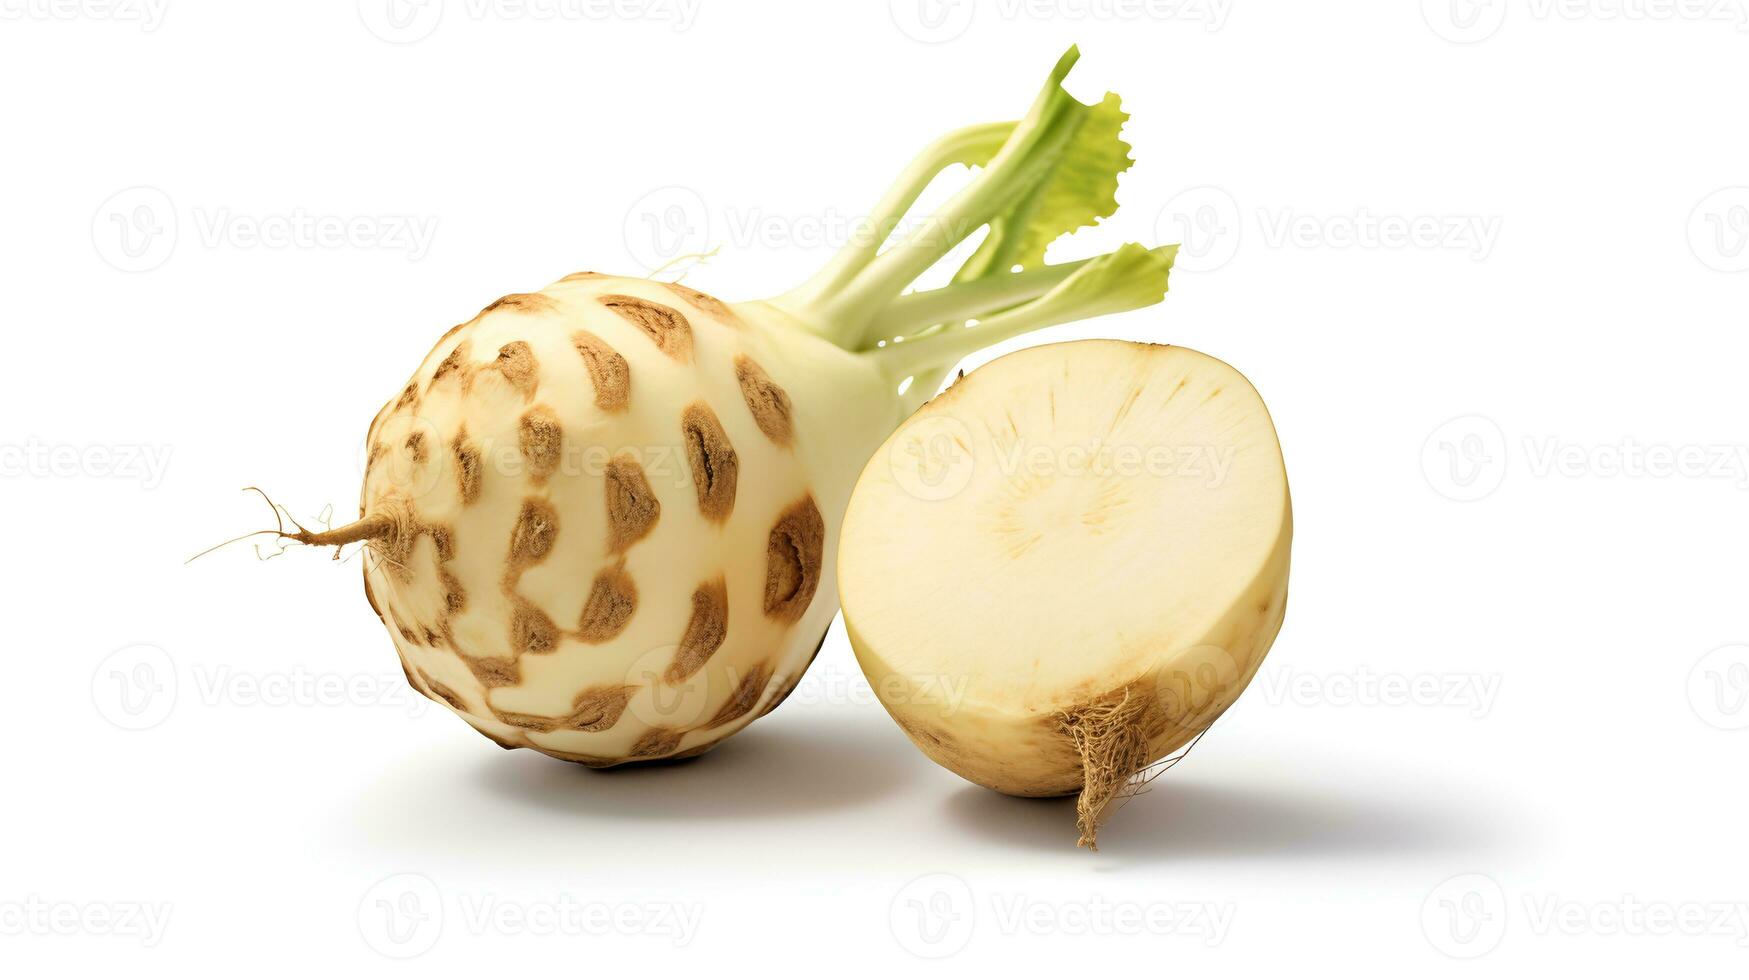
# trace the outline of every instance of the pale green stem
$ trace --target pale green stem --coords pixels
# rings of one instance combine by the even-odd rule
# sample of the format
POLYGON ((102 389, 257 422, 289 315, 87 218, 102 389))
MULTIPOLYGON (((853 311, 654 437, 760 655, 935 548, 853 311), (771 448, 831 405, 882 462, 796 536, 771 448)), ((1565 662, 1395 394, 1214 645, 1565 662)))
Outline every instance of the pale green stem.
POLYGON ((1077 126, 1058 124, 1080 106, 1072 100, 1058 98, 1054 84, 1043 93, 1028 120, 1036 120, 1005 143, 973 183, 956 194, 941 212, 899 244, 878 254, 844 287, 824 302, 818 312, 824 321, 841 325, 848 336, 860 336, 868 322, 957 244, 1011 206, 1016 195, 1047 174, 1056 163, 1059 152, 1074 137, 1077 126))
POLYGON ((1047 266, 1022 272, 996 275, 926 291, 910 293, 897 299, 872 320, 867 334, 876 339, 891 341, 905 330, 948 323, 986 315, 1042 296, 1092 259, 1047 266))
POLYGON ((869 217, 868 233, 840 249, 824 267, 801 286, 771 301, 806 322, 838 332, 830 316, 814 309, 824 298, 838 293, 878 255, 880 249, 930 183, 950 165, 993 153, 1014 129, 1014 121, 967 127, 937 140, 914 159, 875 206, 869 217))

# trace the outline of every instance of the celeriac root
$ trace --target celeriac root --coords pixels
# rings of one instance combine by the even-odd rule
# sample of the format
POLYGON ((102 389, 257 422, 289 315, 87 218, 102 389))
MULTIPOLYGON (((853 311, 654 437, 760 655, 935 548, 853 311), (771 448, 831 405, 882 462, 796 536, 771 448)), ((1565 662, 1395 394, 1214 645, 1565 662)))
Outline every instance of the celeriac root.
POLYGON ((1113 803, 1134 793, 1138 778, 1150 763, 1148 740, 1141 724, 1149 706, 1143 695, 1126 689, 1113 698, 1060 713, 1059 724, 1062 732, 1072 740, 1081 759, 1084 783, 1077 804, 1078 845, 1097 851, 1098 828, 1113 803))

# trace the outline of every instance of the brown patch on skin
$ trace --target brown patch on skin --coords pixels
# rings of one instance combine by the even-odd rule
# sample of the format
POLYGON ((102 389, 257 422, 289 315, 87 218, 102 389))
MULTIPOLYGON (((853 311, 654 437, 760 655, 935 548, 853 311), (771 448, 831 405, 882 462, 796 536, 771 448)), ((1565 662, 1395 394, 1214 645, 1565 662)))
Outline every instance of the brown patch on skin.
POLYGON ((587 331, 579 330, 572 334, 572 344, 583 359, 595 391, 595 404, 600 410, 611 413, 623 411, 629 402, 630 392, 630 378, 629 365, 625 358, 599 337, 587 331))
POLYGON ((452 616, 463 611, 466 605, 466 594, 459 580, 447 568, 440 566, 438 572, 440 585, 443 591, 443 596, 446 612, 452 616))
POLYGON ((427 385, 427 392, 442 380, 453 375, 465 375, 465 368, 471 352, 471 340, 462 340, 437 367, 427 385))
POLYGON ((539 293, 520 293, 505 295, 482 309, 481 315, 501 310, 525 312, 542 312, 554 309, 557 305, 550 297, 539 293))
POLYGON ((423 464, 429 459, 429 452, 426 442, 425 433, 421 431, 414 431, 407 439, 404 444, 415 464, 423 464))
POLYGON ((643 758, 668 755, 674 752, 683 737, 684 733, 678 730, 663 728, 652 728, 637 740, 631 748, 629 754, 629 758, 643 758))
POLYGON ((707 520, 720 523, 728 518, 735 502, 738 474, 738 457, 714 412, 704 402, 696 402, 684 409, 681 426, 700 511, 707 520))
POLYGON ((400 395, 394 404, 394 410, 399 411, 413 404, 418 394, 416 384, 409 382, 400 395))
POLYGON ((481 492, 483 472, 481 453, 478 449, 467 442, 465 428, 456 435, 452 445, 453 452, 455 457, 459 491, 463 504, 472 504, 477 500, 481 492))
POLYGON ((600 302, 644 332, 665 355, 684 363, 691 359, 693 347, 692 328, 684 315, 671 307, 626 295, 615 294, 599 297, 600 302))
POLYGON ((513 572, 518 572, 543 560, 550 551, 558 531, 557 513, 549 502, 536 498, 526 498, 524 502, 512 534, 507 562, 513 572))
POLYGON ((576 730, 593 732, 605 730, 617 723, 636 688, 628 685, 611 685, 587 689, 578 694, 573 703, 572 723, 576 730))
POLYGON ((510 630, 512 650, 517 653, 548 653, 557 648, 561 633, 552 620, 540 609, 521 597, 512 595, 513 609, 510 630))
POLYGON ((452 531, 446 526, 432 524, 426 528, 432 536, 438 561, 443 562, 451 561, 455 556, 452 531))
POLYGON ((500 373, 508 383, 521 392, 525 400, 532 398, 538 383, 538 363, 529 344, 523 341, 514 341, 501 346, 496 359, 481 370, 494 370, 500 373))
POLYGON ((773 711, 790 696, 798 685, 800 680, 817 657, 829 632, 829 626, 827 630, 823 631, 814 651, 803 666, 793 675, 787 678, 778 694, 761 711, 758 717, 763 717, 773 711))
POLYGON ((735 360, 735 373, 745 401, 759 429, 774 443, 782 447, 789 447, 793 440, 792 404, 788 396, 750 356, 738 355, 735 360))
POLYGON ((763 608, 767 616, 780 621, 794 622, 802 617, 815 594, 820 581, 825 533, 823 518, 810 495, 795 503, 781 515, 769 534, 767 571, 763 608))
POLYGON ((368 450, 367 459, 367 470, 377 462, 381 457, 387 453, 387 446, 380 442, 373 442, 368 450))
POLYGON ((770 663, 762 663, 746 675, 719 712, 703 725, 703 729, 712 729, 741 718, 754 708, 763 694, 773 675, 770 663))
POLYGON ((610 552, 619 553, 646 536, 660 519, 660 503, 654 494, 642 468, 632 456, 625 454, 613 458, 607 465, 605 473, 605 492, 609 534, 608 547, 610 552))
POLYGON ((726 638, 728 609, 725 579, 718 580, 698 586, 692 597, 692 612, 680 642, 675 658, 664 674, 664 682, 676 684, 694 675, 721 646, 726 638))
POLYGON ((710 315, 738 325, 738 320, 729 306, 713 296, 677 283, 664 283, 665 287, 698 309, 710 315))
POLYGON ((537 485, 543 482, 557 470, 561 459, 563 432, 555 412, 545 406, 537 406, 523 415, 519 422, 519 448, 528 465, 529 475, 537 485))
POLYGON ((581 615, 577 635, 583 642, 595 644, 611 640, 622 632, 635 612, 638 595, 635 583, 626 571, 623 561, 603 570, 596 576, 581 615))
POLYGON ((430 677, 422 668, 418 674, 430 696, 446 704, 454 711, 463 712, 467 710, 464 703, 456 692, 430 677))
POLYGON ((444 640, 441 633, 437 630, 430 626, 426 626, 421 628, 423 629, 425 645, 435 648, 442 648, 444 640))
POLYGON ((611 685, 587 689, 577 695, 573 702, 573 711, 569 716, 556 717, 500 711, 494 708, 493 713, 499 720, 523 729, 537 732, 568 731, 597 732, 607 730, 617 723, 636 688, 632 686, 611 685))
POLYGON ((439 343, 441 343, 472 324, 474 320, 468 322, 457 324, 448 329, 440 338, 439 343))
POLYGON ((497 658, 473 657, 457 652, 459 656, 481 684, 487 688, 518 686, 521 682, 520 668, 516 658, 497 658))

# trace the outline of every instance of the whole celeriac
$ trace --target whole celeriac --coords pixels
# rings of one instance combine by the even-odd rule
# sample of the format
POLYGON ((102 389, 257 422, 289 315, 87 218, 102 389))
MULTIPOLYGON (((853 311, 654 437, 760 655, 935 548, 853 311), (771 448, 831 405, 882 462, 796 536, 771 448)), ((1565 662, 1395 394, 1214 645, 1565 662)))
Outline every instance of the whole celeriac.
POLYGON ((311 546, 367 542, 366 595, 388 628, 410 682, 495 741, 594 766, 697 755, 781 702, 806 669, 835 613, 835 555, 842 513, 859 470, 871 452, 964 354, 1031 329, 1154 303, 1164 294, 1174 249, 1131 246, 1085 261, 1045 265, 1046 244, 1115 210, 1116 177, 1129 163, 1116 96, 1089 107, 1059 87, 1076 55, 1070 50, 1023 121, 971 127, 939 140, 911 166, 873 212, 873 233, 849 246, 802 288, 768 301, 728 304, 677 283, 574 273, 538 291, 508 295, 447 333, 370 425, 360 520, 332 531, 299 530, 287 536, 311 546), (938 214, 882 248, 932 178, 956 163, 982 169, 938 214), (907 294, 913 281, 961 240, 987 226, 989 233, 949 286, 907 294))

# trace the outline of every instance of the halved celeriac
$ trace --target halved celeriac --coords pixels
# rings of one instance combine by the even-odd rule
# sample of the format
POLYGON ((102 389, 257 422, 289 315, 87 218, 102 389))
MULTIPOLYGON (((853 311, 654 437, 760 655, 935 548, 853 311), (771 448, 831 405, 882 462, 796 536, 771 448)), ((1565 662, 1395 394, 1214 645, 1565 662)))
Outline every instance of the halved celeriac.
POLYGON ((1149 766, 1190 741, 1232 703, 1254 674, 1283 622, 1292 515, 1283 461, 1269 413, 1248 380, 1222 361, 1186 349, 1115 341, 1082 341, 1027 349, 992 361, 920 409, 871 459, 854 490, 840 540, 839 585, 848 634, 871 685, 897 722, 930 758, 973 782, 1021 797, 1079 794, 1080 843, 1093 846, 1101 817, 1149 766))

